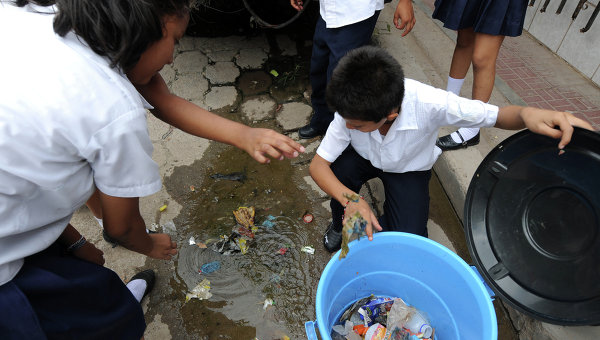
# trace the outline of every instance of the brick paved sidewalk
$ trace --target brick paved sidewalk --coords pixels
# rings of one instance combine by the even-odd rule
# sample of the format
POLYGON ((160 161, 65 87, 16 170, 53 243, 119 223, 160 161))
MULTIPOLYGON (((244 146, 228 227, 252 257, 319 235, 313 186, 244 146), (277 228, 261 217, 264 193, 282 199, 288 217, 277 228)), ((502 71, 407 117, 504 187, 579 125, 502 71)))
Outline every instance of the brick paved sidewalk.
MULTIPOLYGON (((600 88, 543 45, 528 33, 524 31, 523 35, 516 37, 507 37, 502 45, 497 62, 496 88, 500 91, 515 104, 572 112, 579 117, 587 120, 593 125, 595 129, 600 130, 600 88)), ((434 0, 420 0, 433 11, 434 0)), ((455 40, 455 34, 451 37, 455 40)))

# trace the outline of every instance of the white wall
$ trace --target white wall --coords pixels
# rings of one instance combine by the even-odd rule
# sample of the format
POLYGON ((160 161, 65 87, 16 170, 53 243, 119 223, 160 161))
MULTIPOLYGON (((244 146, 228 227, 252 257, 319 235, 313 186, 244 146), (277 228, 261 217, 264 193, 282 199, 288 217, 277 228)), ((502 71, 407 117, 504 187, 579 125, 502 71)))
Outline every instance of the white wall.
POLYGON ((585 3, 575 20, 571 19, 579 0, 567 0, 561 14, 555 14, 562 0, 551 0, 545 12, 541 12, 545 0, 536 0, 534 6, 528 8, 524 28, 541 42, 579 71, 598 85, 600 85, 600 13, 588 31, 584 33, 580 31, 588 22, 594 10, 599 4, 600 0, 590 0, 585 3))

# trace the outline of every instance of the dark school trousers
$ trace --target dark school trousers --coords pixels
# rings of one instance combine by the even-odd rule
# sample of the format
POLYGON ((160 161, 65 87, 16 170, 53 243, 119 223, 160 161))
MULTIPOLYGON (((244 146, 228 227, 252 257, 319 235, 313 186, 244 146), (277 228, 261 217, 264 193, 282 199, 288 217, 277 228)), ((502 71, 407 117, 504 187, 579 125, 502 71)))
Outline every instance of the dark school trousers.
POLYGON ((7 340, 38 339, 83 339, 87 340, 104 339, 120 339, 124 340, 139 339, 143 336, 146 326, 141 306, 115 272, 105 267, 70 256, 62 255, 61 247, 56 242, 47 249, 26 258, 23 267, 12 280, 0 286, 0 339, 7 340))
MULTIPOLYGON (((431 177, 431 170, 400 173, 390 173, 374 167, 370 161, 360 156, 350 145, 331 165, 332 170, 338 179, 351 190, 358 192, 364 183, 373 178, 380 178, 383 182, 385 197, 384 208, 384 214, 378 219, 384 231, 398 231, 411 233, 426 237, 428 236, 426 225, 428 220, 429 204, 429 181, 431 177)), ((341 231, 343 226, 342 221, 344 208, 337 200, 331 199, 331 206, 334 230, 341 231)))
POLYGON ((342 57, 350 50, 366 45, 370 44, 372 34, 379 15, 380 11, 376 11, 373 16, 362 21, 349 25, 337 28, 326 28, 326 23, 320 15, 319 17, 316 26, 314 35, 310 68, 310 79, 312 90, 311 101, 314 112, 310 124, 314 129, 324 132, 327 128, 333 119, 333 113, 329 109, 326 102, 325 95, 326 86, 331 77, 333 71, 342 57))

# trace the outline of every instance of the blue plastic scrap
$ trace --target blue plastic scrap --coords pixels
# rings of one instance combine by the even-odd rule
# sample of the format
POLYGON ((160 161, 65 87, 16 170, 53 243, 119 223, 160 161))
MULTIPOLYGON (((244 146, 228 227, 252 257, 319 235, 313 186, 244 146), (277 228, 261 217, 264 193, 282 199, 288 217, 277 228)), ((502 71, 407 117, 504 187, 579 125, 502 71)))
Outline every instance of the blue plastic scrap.
POLYGON ((212 261, 214 262, 210 262, 203 265, 202 266, 200 270, 200 273, 204 274, 208 274, 220 269, 220 262, 218 261, 212 261))
POLYGON ((265 218, 267 219, 261 224, 265 227, 267 228, 271 228, 276 224, 273 222, 275 219, 276 218, 272 215, 269 215, 265 218))

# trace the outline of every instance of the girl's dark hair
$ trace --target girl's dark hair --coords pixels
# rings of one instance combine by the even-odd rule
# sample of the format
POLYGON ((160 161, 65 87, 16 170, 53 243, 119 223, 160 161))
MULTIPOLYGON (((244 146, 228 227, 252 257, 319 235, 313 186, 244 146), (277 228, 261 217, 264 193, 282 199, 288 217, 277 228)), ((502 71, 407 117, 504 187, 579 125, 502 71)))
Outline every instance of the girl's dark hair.
POLYGON ((327 102, 331 110, 336 111, 344 118, 366 121, 379 122, 395 109, 400 107, 404 96, 404 76, 402 68, 396 60, 382 48, 373 46, 365 46, 350 51, 339 61, 327 86, 326 95, 327 102))
POLYGON ((144 51, 153 43, 161 39, 163 35, 164 17, 171 15, 182 16, 189 12, 190 0, 15 0, 16 4, 21 7, 31 3, 43 6, 56 5, 58 10, 53 23, 54 30, 58 35, 63 36, 72 31, 82 39, 95 53, 109 58, 112 67, 119 66, 126 72, 135 66, 144 51))

